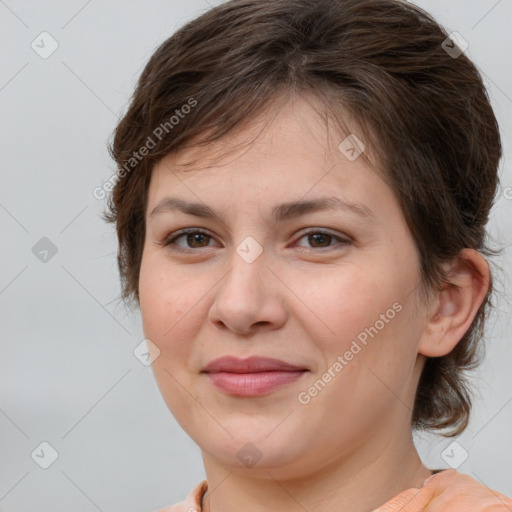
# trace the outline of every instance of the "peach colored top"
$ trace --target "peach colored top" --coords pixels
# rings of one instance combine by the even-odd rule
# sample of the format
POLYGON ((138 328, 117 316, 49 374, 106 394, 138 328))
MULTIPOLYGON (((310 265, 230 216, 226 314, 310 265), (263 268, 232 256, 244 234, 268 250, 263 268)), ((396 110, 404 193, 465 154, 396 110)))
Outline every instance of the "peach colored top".
POLYGON ((202 500, 205 493, 207 489, 207 480, 203 480, 198 484, 192 488, 184 500, 178 503, 171 506, 160 509, 155 512, 201 512, 202 500))
MULTIPOLYGON (((190 491, 184 500, 171 506, 160 509, 155 512, 202 512, 202 500, 208 486, 207 480, 203 480, 190 490, 190 491)), ((443 471, 439 469, 431 471, 434 474, 443 471)))

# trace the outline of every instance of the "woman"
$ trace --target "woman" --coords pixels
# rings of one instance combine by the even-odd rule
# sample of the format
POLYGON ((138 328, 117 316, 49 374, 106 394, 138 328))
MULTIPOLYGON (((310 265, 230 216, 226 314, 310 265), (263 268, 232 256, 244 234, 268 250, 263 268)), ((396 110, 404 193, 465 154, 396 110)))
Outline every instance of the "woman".
POLYGON ((106 218, 116 224, 124 299, 133 299, 140 308, 154 374, 166 403, 180 425, 201 448, 207 479, 192 489, 185 502, 161 510, 245 511, 310 510, 390 511, 512 510, 512 500, 453 470, 436 473, 422 463, 412 441, 412 429, 434 429, 448 436, 458 435, 467 425, 471 402, 463 372, 474 365, 492 287, 485 227, 496 189, 501 146, 497 123, 478 72, 456 43, 426 12, 406 2, 391 0, 231 0, 187 24, 157 49, 142 73, 128 111, 116 129, 111 151, 119 170, 106 218))

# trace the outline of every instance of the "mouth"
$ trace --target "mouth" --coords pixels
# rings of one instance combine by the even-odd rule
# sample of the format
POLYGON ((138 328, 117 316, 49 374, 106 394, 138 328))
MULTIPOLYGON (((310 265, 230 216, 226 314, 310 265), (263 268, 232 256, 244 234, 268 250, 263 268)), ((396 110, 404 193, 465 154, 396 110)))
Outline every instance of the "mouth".
POLYGON ((237 396, 260 396, 269 394, 275 391, 282 386, 297 381, 307 372, 307 370, 292 372, 280 372, 276 371, 270 372, 242 373, 232 373, 226 372, 208 373, 210 380, 218 389, 227 394, 237 396))
POLYGON ((253 356, 243 359, 233 356, 225 356, 212 361, 202 369, 202 372, 209 373, 225 372, 236 373, 250 373, 279 371, 280 372, 309 370, 305 366, 293 364, 282 360, 265 357, 253 356))
POLYGON ((227 394, 235 396, 260 396, 269 394, 281 387, 296 381, 310 370, 302 366, 271 358, 253 356, 244 360, 233 356, 227 356, 217 359, 208 364, 201 372, 206 374, 217 389, 227 394))

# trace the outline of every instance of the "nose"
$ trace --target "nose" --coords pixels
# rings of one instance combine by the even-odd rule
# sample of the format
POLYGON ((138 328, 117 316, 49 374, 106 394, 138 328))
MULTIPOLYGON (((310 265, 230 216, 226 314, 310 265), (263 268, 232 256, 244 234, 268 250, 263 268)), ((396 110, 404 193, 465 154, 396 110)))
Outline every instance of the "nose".
POLYGON ((264 252, 255 260, 250 263, 246 261, 237 253, 233 252, 231 267, 215 289, 217 290, 214 301, 209 311, 208 318, 219 330, 228 330, 241 335, 246 335, 261 331, 278 329, 285 324, 287 317, 284 294, 286 289, 269 267, 269 262, 264 252))

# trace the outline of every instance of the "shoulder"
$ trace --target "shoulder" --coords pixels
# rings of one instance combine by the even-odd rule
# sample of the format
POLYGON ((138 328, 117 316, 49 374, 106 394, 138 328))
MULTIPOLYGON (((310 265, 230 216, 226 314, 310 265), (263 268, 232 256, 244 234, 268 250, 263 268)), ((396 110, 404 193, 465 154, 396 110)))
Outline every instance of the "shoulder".
POLYGON ((423 488, 430 488, 436 497, 442 494, 445 503, 451 502, 462 505, 467 502, 468 506, 471 505, 471 510, 483 510, 486 503, 491 509, 491 506, 495 507, 503 505, 512 506, 512 499, 496 490, 490 488, 469 476, 459 472, 454 469, 449 469, 438 472, 424 481, 423 488))
POLYGON ((197 512, 201 511, 202 498, 207 489, 207 480, 203 480, 191 489, 185 499, 176 504, 159 509, 154 512, 197 512))

